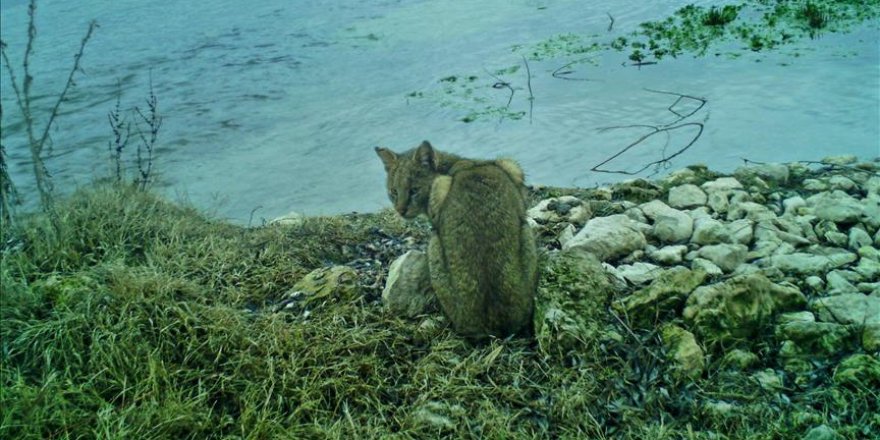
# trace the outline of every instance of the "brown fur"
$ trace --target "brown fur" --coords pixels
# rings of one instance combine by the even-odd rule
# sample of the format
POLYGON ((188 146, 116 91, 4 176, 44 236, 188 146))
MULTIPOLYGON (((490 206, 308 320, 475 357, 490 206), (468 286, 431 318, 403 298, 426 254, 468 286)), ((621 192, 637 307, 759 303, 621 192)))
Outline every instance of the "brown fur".
POLYGON ((417 148, 398 154, 384 148, 375 148, 385 166, 389 196, 397 211, 405 218, 413 218, 421 214, 428 215, 434 231, 428 250, 432 286, 446 314, 459 334, 478 339, 491 335, 501 337, 530 331, 533 311, 537 276, 537 261, 534 237, 526 222, 524 176, 520 167, 512 160, 472 160, 437 151, 426 140, 417 148))

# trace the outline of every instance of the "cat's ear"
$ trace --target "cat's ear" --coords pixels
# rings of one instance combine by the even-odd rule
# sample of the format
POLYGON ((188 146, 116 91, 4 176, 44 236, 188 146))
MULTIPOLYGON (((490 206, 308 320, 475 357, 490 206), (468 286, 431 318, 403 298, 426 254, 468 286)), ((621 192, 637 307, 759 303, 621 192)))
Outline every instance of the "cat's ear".
POLYGON ((390 171, 391 167, 392 169, 396 163, 398 158, 397 154, 390 150, 386 148, 380 147, 375 147, 375 151, 382 161, 386 172, 390 171))
POLYGON ((439 162, 439 158, 437 153, 428 141, 423 141, 419 146, 416 151, 415 157, 420 165, 432 171, 438 167, 439 162))

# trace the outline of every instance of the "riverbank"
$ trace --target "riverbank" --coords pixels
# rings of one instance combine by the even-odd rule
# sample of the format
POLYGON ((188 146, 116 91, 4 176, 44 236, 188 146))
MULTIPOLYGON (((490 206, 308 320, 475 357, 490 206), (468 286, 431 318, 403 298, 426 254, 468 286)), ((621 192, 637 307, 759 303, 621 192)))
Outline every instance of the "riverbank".
POLYGON ((43 216, 22 218, 17 226, 3 228, 0 384, 0 435, 12 438, 78 437, 137 438, 434 438, 561 438, 862 438, 880 430, 876 390, 880 384, 880 162, 859 163, 840 157, 809 164, 752 164, 727 177, 695 165, 657 181, 640 180, 594 189, 535 188, 529 212, 544 255, 533 339, 496 340, 476 348, 450 332, 441 314, 428 311, 409 318, 388 311, 381 298, 390 264, 406 251, 424 249, 430 232, 426 221, 404 222, 392 212, 326 217, 293 217, 250 229, 210 219, 193 208, 172 204, 152 194, 111 186, 87 187, 60 203, 62 233, 57 236, 43 216))

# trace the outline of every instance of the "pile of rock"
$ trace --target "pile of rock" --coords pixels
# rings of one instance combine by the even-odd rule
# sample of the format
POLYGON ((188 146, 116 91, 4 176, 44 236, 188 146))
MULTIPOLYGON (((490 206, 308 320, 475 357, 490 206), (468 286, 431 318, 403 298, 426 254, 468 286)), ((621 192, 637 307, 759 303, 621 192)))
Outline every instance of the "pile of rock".
MULTIPOLYGON (((804 373, 813 368, 809 361, 817 356, 831 357, 860 350, 877 353, 880 328, 880 162, 858 164, 854 157, 826 158, 817 170, 802 164, 765 164, 742 167, 731 176, 708 175, 699 168, 679 170, 657 184, 664 189, 662 198, 644 203, 618 201, 620 214, 591 218, 577 217, 584 226, 572 231, 572 219, 547 209, 561 199, 546 199, 529 211, 537 229, 551 230, 554 222, 570 223, 556 238, 564 250, 584 250, 601 259, 607 272, 630 286, 631 293, 616 302, 614 307, 640 325, 661 327, 664 340, 671 341, 670 349, 688 377, 702 370, 702 349, 725 350, 739 358, 755 356, 748 351, 756 334, 771 325, 780 344, 778 354, 787 372, 804 373)), ((567 206, 585 207, 579 213, 589 213, 590 201, 568 196, 562 203, 567 206)), ((612 194, 625 193, 626 183, 608 189, 612 194)))

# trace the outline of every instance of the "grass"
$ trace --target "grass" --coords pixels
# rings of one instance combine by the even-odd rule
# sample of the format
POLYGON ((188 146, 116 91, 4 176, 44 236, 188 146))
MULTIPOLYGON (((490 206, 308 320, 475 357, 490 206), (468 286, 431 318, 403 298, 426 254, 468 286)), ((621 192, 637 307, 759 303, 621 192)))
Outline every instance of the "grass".
MULTIPOLYGON (((782 392, 767 392, 749 378, 749 372, 727 370, 713 353, 707 374, 693 382, 675 379, 655 329, 631 327, 625 317, 614 317, 607 306, 620 293, 587 272, 579 258, 546 258, 540 292, 542 312, 556 306, 568 316, 544 323, 537 340, 513 339, 472 346, 447 329, 440 314, 409 321, 388 315, 378 302, 375 284, 384 272, 368 270, 362 261, 380 261, 385 268, 400 250, 382 246, 412 237, 416 247, 427 240, 425 224, 404 223, 391 212, 353 216, 310 218, 300 225, 242 228, 206 218, 193 209, 169 203, 154 195, 115 185, 99 185, 79 191, 60 203, 61 235, 40 214, 21 219, 15 227, 4 225, 0 301, 0 438, 21 438, 256 439, 267 438, 754 438, 801 438, 807 430, 824 422, 846 438, 858 438, 880 427, 877 404, 859 383, 834 384, 831 371, 817 370, 807 387, 792 383, 782 392), (359 294, 352 298, 331 298, 309 310, 274 311, 290 287, 312 269, 343 263, 358 269, 359 294)), ((776 366, 774 356, 763 356, 755 371, 776 366)))

